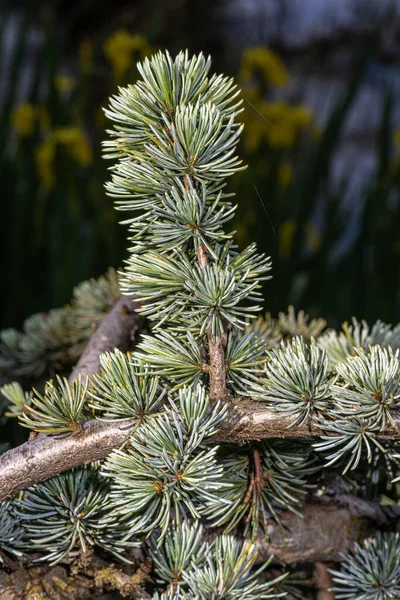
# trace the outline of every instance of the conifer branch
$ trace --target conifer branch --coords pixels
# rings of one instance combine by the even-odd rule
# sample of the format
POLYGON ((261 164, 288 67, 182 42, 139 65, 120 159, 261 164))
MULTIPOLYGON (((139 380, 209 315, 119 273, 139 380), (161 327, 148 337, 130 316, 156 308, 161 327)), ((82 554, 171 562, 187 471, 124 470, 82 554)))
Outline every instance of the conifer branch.
MULTIPOLYGON (((0 501, 34 484, 45 480, 67 469, 105 458, 112 450, 121 446, 128 436, 135 423, 135 420, 120 422, 105 422, 97 420, 91 420, 83 424, 81 433, 60 437, 49 435, 38 435, 35 439, 7 452, 0 456, 0 501)), ((212 443, 217 442, 243 444, 251 441, 274 438, 302 438, 320 435, 320 432, 311 426, 311 432, 308 424, 288 428, 291 422, 290 418, 279 413, 273 413, 261 403, 245 398, 226 399, 228 410, 226 418, 219 424, 217 433, 207 441, 212 443)), ((382 438, 393 440, 400 440, 400 419, 396 419, 398 429, 388 428, 377 436, 382 438)))
MULTIPOLYGON (((210 383, 210 398, 217 400, 224 400, 227 394, 226 383, 226 368, 224 346, 224 337, 221 337, 218 341, 210 329, 207 332, 207 336, 210 360, 210 367, 209 371, 210 383)), ((209 262, 206 246, 202 242, 199 246, 197 255, 199 264, 202 267, 208 266, 209 262)))
MULTIPOLYGON (((131 246, 120 283, 126 297, 114 303, 121 289, 107 284, 94 320, 84 318, 84 335, 68 338, 71 354, 76 361, 100 313, 106 314, 69 379, 47 382, 44 392, 27 393, 15 382, 4 391, 12 414, 33 431, 34 439, 0 456, 0 501, 29 486, 29 491, 3 504, 0 516, 0 553, 19 557, 35 548, 45 553, 39 558, 54 563, 104 549, 121 558, 121 553, 138 546, 144 533, 157 537, 150 552, 158 582, 165 585, 161 599, 210 598, 218 587, 218 598, 282 598, 293 586, 280 587, 285 574, 259 581, 258 576, 271 563, 271 558, 256 572, 251 567, 260 557, 254 542, 258 535, 266 558, 273 552, 280 562, 335 561, 358 540, 400 516, 396 501, 388 508, 353 497, 330 496, 331 490, 356 489, 366 496, 367 486, 344 482, 342 488, 323 467, 337 466, 344 474, 363 466, 371 484, 396 482, 399 459, 400 431, 399 349, 383 346, 380 341, 396 341, 398 334, 381 325, 372 332, 355 327, 345 339, 329 336, 321 346, 310 331, 320 332, 320 324, 310 324, 308 338, 300 337, 308 320, 290 318, 283 323, 284 340, 273 348, 273 330, 249 325, 261 309, 261 283, 270 278, 271 259, 257 253, 254 243, 241 252, 223 226, 236 212, 225 189, 225 179, 244 167, 235 153, 242 126, 235 120, 242 107, 232 80, 209 74, 210 60, 181 53, 173 60, 168 53, 160 53, 138 66, 143 80, 118 92, 106 114, 115 122, 106 145, 108 158, 116 159, 107 187, 119 210, 140 212, 128 220, 131 246), (133 353, 127 352, 141 324, 137 313, 147 317, 152 325, 133 353), (224 533, 207 541, 208 530, 225 526, 224 533), (252 539, 240 541, 229 533, 237 528, 252 539), (103 463, 73 469, 106 458, 103 463)), ((1 336, 0 363, 17 373, 43 374, 65 351, 61 333, 70 317, 69 311, 53 313, 49 323, 36 315, 22 336, 12 329, 1 336)), ((399 538, 392 535, 388 541, 377 537, 375 552, 367 549, 371 565, 376 554, 383 565, 377 572, 389 594, 399 595, 391 582, 400 573, 399 538)), ((106 588, 116 576, 125 592, 126 577, 109 569, 102 574, 106 588)), ((364 575, 351 581, 356 594, 365 585, 364 575)), ((333 578, 341 587, 348 575, 333 578)), ((160 600, 158 586, 152 600, 160 600)), ((357 562, 357 551, 347 569, 357 562)), ((370 600, 380 600, 373 590, 370 600)))
POLYGON ((20 491, 71 468, 83 465, 104 458, 114 449, 120 447, 129 434, 133 424, 132 422, 104 422, 97 420, 91 420, 83 424, 81 431, 75 434, 57 436, 40 434, 35 438, 1 455, 0 460, 0 502, 20 491))
POLYGON ((72 384, 80 374, 84 383, 87 378, 100 370, 100 355, 105 352, 113 350, 117 348, 123 351, 127 351, 135 338, 141 326, 143 320, 134 309, 139 306, 134 301, 133 297, 128 295, 124 295, 115 303, 109 314, 105 316, 96 330, 91 337, 86 348, 72 372, 68 380, 72 384))
POLYGON ((332 586, 332 577, 328 569, 328 565, 319 561, 315 563, 314 570, 314 577, 316 589, 317 591, 316 600, 334 600, 333 594, 330 590, 332 586))

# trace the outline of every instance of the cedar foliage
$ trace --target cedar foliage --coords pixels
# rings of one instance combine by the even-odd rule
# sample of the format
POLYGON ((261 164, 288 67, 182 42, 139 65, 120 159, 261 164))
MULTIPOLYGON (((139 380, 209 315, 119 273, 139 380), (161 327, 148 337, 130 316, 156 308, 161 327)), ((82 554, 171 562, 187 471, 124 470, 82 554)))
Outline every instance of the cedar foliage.
MULTIPOLYGON (((211 59, 182 52, 174 59, 161 52, 137 65, 142 79, 112 97, 106 113, 114 126, 105 145, 105 157, 112 160, 111 179, 105 186, 128 227, 129 255, 119 277, 121 292, 134 295, 148 324, 137 346, 127 355, 118 350, 101 355, 102 370, 85 385, 79 377, 72 386, 61 374, 47 382, 43 391, 26 392, 16 381, 3 387, 9 416, 17 416, 21 425, 39 433, 74 436, 86 419, 137 420, 128 441, 104 461, 74 469, 36 485, 0 506, 0 559, 7 570, 10 558, 49 564, 66 564, 78 573, 96 553, 129 568, 149 556, 152 560, 152 574, 143 576, 138 586, 121 589, 109 575, 107 585, 135 597, 176 600, 254 600, 260 598, 305 598, 308 593, 291 569, 272 565, 272 557, 261 566, 257 561, 259 539, 268 539, 268 523, 280 523, 283 510, 300 514, 308 496, 322 497, 329 488, 345 489, 366 498, 382 497, 395 505, 399 500, 396 485, 400 456, 397 444, 381 437, 387 428, 395 429, 400 395, 398 349, 400 342, 399 329, 378 322, 371 328, 355 320, 341 332, 323 332, 326 323, 292 311, 276 320, 259 317, 262 304, 261 283, 270 277, 271 262, 252 245, 241 251, 225 227, 236 211, 225 180, 244 167, 235 152, 242 128, 238 120, 243 105, 233 80, 221 75, 209 75, 211 59), (290 418, 291 427, 310 424, 310 437, 256 441, 241 447, 207 442, 226 417, 230 398, 242 395, 258 401, 268 410, 290 418), (225 370, 216 386, 213 362, 219 352, 225 370)), ((11 329, 1 333, 0 367, 18 379, 62 371, 80 355, 92 328, 111 307, 120 290, 113 271, 105 278, 80 285, 70 307, 30 318, 21 333, 11 329)), ((397 533, 380 533, 343 558, 342 569, 333 571, 335 598, 381 600, 400 597, 400 540, 397 533)))

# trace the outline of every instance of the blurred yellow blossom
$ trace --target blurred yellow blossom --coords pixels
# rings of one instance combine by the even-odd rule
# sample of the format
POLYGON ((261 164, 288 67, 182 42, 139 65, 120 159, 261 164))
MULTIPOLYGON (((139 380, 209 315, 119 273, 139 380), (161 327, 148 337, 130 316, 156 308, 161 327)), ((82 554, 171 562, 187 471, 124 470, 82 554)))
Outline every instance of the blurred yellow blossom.
POLYGON ((92 150, 85 132, 78 127, 74 126, 69 126, 56 129, 53 135, 55 142, 65 146, 79 165, 85 167, 91 164, 93 159, 92 150))
POLYGON ((285 188, 290 186, 292 183, 294 178, 293 174, 293 170, 290 164, 286 163, 282 163, 279 167, 278 177, 280 185, 285 188))
POLYGON ((290 118, 295 125, 299 128, 307 128, 311 124, 313 117, 311 110, 307 106, 299 104, 300 105, 290 106, 286 105, 286 110, 290 113, 290 118))
POLYGON ((94 53, 93 50, 93 46, 90 40, 86 38, 81 41, 79 47, 79 59, 81 71, 85 73, 89 72, 92 68, 93 64, 93 57, 94 53))
POLYGON ((105 56, 112 65, 115 79, 120 81, 132 65, 135 53, 136 53, 141 60, 150 53, 150 47, 145 37, 141 35, 133 35, 125 30, 118 30, 111 35, 105 42, 103 48, 105 56))
POLYGON ((38 117, 40 125, 41 130, 49 130, 51 125, 51 121, 49 113, 45 106, 39 106, 37 110, 38 117))
POLYGON ((52 188, 55 182, 54 166, 53 165, 56 147, 52 136, 50 136, 38 146, 35 153, 35 158, 38 175, 42 183, 44 189, 48 191, 52 188))
POLYGON ((263 138, 270 146, 278 148, 289 148, 294 145, 299 134, 313 123, 313 114, 306 106, 300 105, 292 106, 283 101, 280 101, 271 103, 264 100, 254 100, 245 112, 244 117, 246 126, 244 130, 244 141, 246 150, 249 152, 255 151, 259 146, 263 138))
POLYGON ((55 86, 58 91, 62 94, 69 94, 74 88, 76 84, 76 80, 72 77, 62 74, 58 74, 55 78, 55 86))
POLYGON ((249 81, 252 75, 255 71, 260 71, 265 81, 272 86, 278 87, 286 85, 289 80, 289 74, 282 60, 276 53, 269 49, 261 46, 246 49, 243 53, 239 75, 240 79, 244 82, 249 81))
POLYGON ((70 155, 80 166, 85 167, 89 166, 93 161, 92 151, 86 134, 79 127, 73 126, 68 126, 55 129, 37 148, 35 157, 38 175, 42 183, 44 189, 47 191, 51 190, 55 182, 55 177, 54 162, 57 146, 65 147, 70 155))
POLYGON ((11 117, 11 121, 17 133, 21 137, 27 137, 31 136, 34 132, 36 112, 35 108, 32 104, 28 103, 24 103, 16 107, 12 112, 11 117))

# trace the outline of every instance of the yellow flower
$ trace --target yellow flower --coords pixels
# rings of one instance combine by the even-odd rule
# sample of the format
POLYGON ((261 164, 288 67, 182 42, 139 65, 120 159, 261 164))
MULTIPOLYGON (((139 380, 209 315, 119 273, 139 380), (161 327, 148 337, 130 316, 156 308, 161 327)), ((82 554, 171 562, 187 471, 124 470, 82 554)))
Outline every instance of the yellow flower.
POLYGON ((41 129, 44 130, 49 130, 51 125, 51 121, 50 116, 47 109, 43 106, 39 107, 38 108, 37 113, 41 129))
POLYGON ((92 150, 86 135, 79 127, 73 126, 66 126, 54 130, 37 148, 35 154, 36 165, 38 174, 44 188, 47 192, 54 187, 55 181, 54 160, 56 152, 57 146, 65 147, 72 158, 82 167, 88 167, 93 161, 92 150))
POLYGON ((246 126, 244 130, 245 146, 246 150, 251 152, 257 149, 261 142, 265 138, 270 146, 278 148, 287 148, 292 147, 295 143, 299 134, 313 123, 313 116, 311 111, 306 107, 302 105, 298 105, 292 106, 282 101, 271 103, 254 97, 250 107, 245 112, 245 118, 246 126))
POLYGON ((289 106, 288 108, 290 112, 290 117, 292 121, 298 129, 304 129, 310 126, 313 120, 313 115, 310 109, 304 105, 296 105, 294 106, 289 106))
POLYGON ((77 81, 73 78, 66 75, 60 74, 56 76, 55 81, 55 86, 58 91, 62 94, 67 94, 71 92, 75 86, 77 81))
POLYGON ((289 74, 283 62, 279 56, 270 49, 263 47, 246 48, 242 56, 241 66, 239 75, 242 81, 249 81, 255 70, 260 71, 266 83, 276 87, 280 87, 286 85, 289 80, 289 74))
POLYGON ((28 103, 24 103, 19 106, 12 111, 11 117, 11 121, 17 133, 21 137, 27 137, 31 136, 34 132, 35 121, 36 111, 33 105, 28 103))
POLYGON ((78 127, 74 126, 57 128, 54 132, 53 137, 55 142, 66 147, 71 155, 79 165, 85 167, 91 164, 93 159, 92 154, 92 150, 85 132, 78 127))
POLYGON ((296 129, 290 116, 290 107, 285 103, 280 101, 274 103, 262 102, 260 106, 260 111, 264 117, 264 129, 267 140, 271 146, 281 148, 290 147, 294 145, 296 137, 296 129))
POLYGON ((292 184, 294 176, 293 175, 293 171, 291 166, 287 163, 282 163, 279 168, 278 178, 281 185, 281 186, 285 188, 290 186, 292 184))
POLYGON ((80 42, 79 49, 79 59, 81 71, 86 73, 92 70, 93 64, 93 45, 89 39, 85 39, 80 42))
POLYGON ((38 146, 35 152, 35 158, 38 175, 42 183, 44 189, 47 191, 51 190, 55 182, 55 177, 53 164, 56 150, 53 138, 50 136, 38 146))
POLYGON ((143 58, 150 53, 150 48, 148 43, 144 36, 140 35, 131 35, 127 30, 119 30, 115 32, 105 41, 103 49, 106 57, 113 67, 114 76, 117 81, 120 81, 132 65, 135 53, 141 58, 143 58))
POLYGON ((246 128, 244 130, 244 145, 246 153, 252 153, 256 151, 259 147, 261 143, 264 136, 264 132, 258 121, 253 121, 246 124, 246 128))

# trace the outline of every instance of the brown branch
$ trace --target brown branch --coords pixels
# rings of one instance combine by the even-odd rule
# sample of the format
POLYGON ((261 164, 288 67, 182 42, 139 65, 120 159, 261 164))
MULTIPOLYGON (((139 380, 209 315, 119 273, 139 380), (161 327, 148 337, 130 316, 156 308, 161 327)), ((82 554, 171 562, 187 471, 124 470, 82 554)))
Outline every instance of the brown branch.
MULTIPOLYGON (((42 481, 70 468, 105 458, 112 450, 122 445, 134 424, 134 420, 117 423, 94 420, 84 423, 80 433, 64 436, 44 435, 40 434, 35 439, 7 452, 0 456, 0 501, 33 484, 42 481)), ((219 442, 242 444, 254 440, 274 438, 299 438, 310 437, 308 426, 299 426, 288 429, 290 419, 277 413, 272 413, 261 403, 241 398, 228 400, 228 415, 220 425, 218 433, 207 441, 210 443, 219 442)), ((388 429, 378 437, 389 439, 400 439, 400 429, 388 429)))
POLYGON ((226 369, 224 345, 222 336, 218 342, 209 330, 207 334, 210 359, 210 369, 209 373, 210 381, 210 385, 209 392, 210 398, 217 400, 223 400, 227 397, 226 382, 226 369))
POLYGON ((373 534, 376 530, 376 526, 367 518, 354 515, 349 508, 339 506, 335 503, 327 505, 311 503, 304 506, 302 517, 287 511, 279 515, 285 527, 283 528, 272 522, 267 528, 269 543, 265 542, 265 536, 259 538, 260 560, 266 560, 273 554, 275 562, 286 564, 298 562, 337 562, 341 560, 341 553, 346 554, 353 548, 353 544, 373 534))
MULTIPOLYGON (((210 386, 209 392, 210 398, 217 400, 223 400, 227 396, 226 381, 226 366, 224 346, 224 341, 222 337, 219 341, 212 334, 210 328, 207 332, 208 345, 210 360, 210 368, 209 370, 210 386)), ((206 246, 202 242, 198 248, 197 256, 198 262, 201 267, 208 266, 209 262, 206 246)))
POLYGON ((316 596, 316 600, 334 600, 334 595, 329 590, 333 587, 332 576, 328 571, 329 565, 319 561, 314 564, 314 577, 315 585, 317 593, 316 596))
POLYGON ((0 458, 0 502, 10 496, 36 483, 43 481, 68 469, 82 465, 105 458, 113 449, 121 446, 128 436, 133 424, 133 421, 116 423, 93 420, 83 424, 82 430, 78 433, 59 436, 53 435, 39 435, 34 439, 25 443, 20 446, 5 453, 0 458))
MULTIPOLYGON (((227 416, 219 426, 218 431, 209 441, 213 442, 242 444, 252 441, 271 438, 308 438, 321 436, 323 431, 309 423, 300 426, 290 427, 292 421, 289 417, 276 412, 271 412, 264 403, 255 401, 248 398, 227 398, 228 408, 227 416)), ((388 428, 383 432, 378 433, 376 437, 390 439, 400 439, 400 419, 394 419, 398 428, 388 428)))
MULTIPOLYGON (((45 480, 70 468, 104 458, 115 448, 121 446, 129 434, 133 421, 120 423, 104 422, 95 420, 86 422, 78 433, 71 435, 39 435, 24 444, 1 455, 0 460, 0 501, 34 484, 45 480)), ((134 310, 136 306, 131 296, 123 296, 116 303, 108 315, 102 320, 69 378, 71 384, 80 372, 84 379, 100 370, 100 353, 118 348, 124 351, 129 348, 143 321, 134 310)))
POLYGON ((135 311, 138 305, 132 296, 122 296, 116 302, 108 315, 104 317, 97 329, 91 337, 83 353, 74 368, 69 378, 70 383, 74 382, 80 372, 84 381, 93 374, 100 371, 100 355, 107 351, 111 351, 117 348, 123 351, 127 351, 135 338, 142 324, 143 319, 135 311))
MULTIPOLYGON (((353 548, 354 542, 360 542, 365 538, 375 534, 378 528, 383 524, 389 529, 396 531, 400 524, 400 507, 386 513, 385 521, 377 524, 373 515, 381 515, 388 507, 372 502, 367 502, 351 496, 342 496, 342 502, 338 502, 336 498, 322 503, 319 498, 306 503, 302 509, 302 515, 295 514, 290 511, 284 511, 279 514, 281 524, 277 524, 274 520, 269 519, 266 524, 265 531, 259 533, 256 541, 259 553, 257 562, 262 563, 273 555, 273 563, 283 565, 300 562, 338 562, 342 560, 341 553, 346 554, 353 548)), ((205 537, 212 541, 219 532, 205 529, 205 537)))

